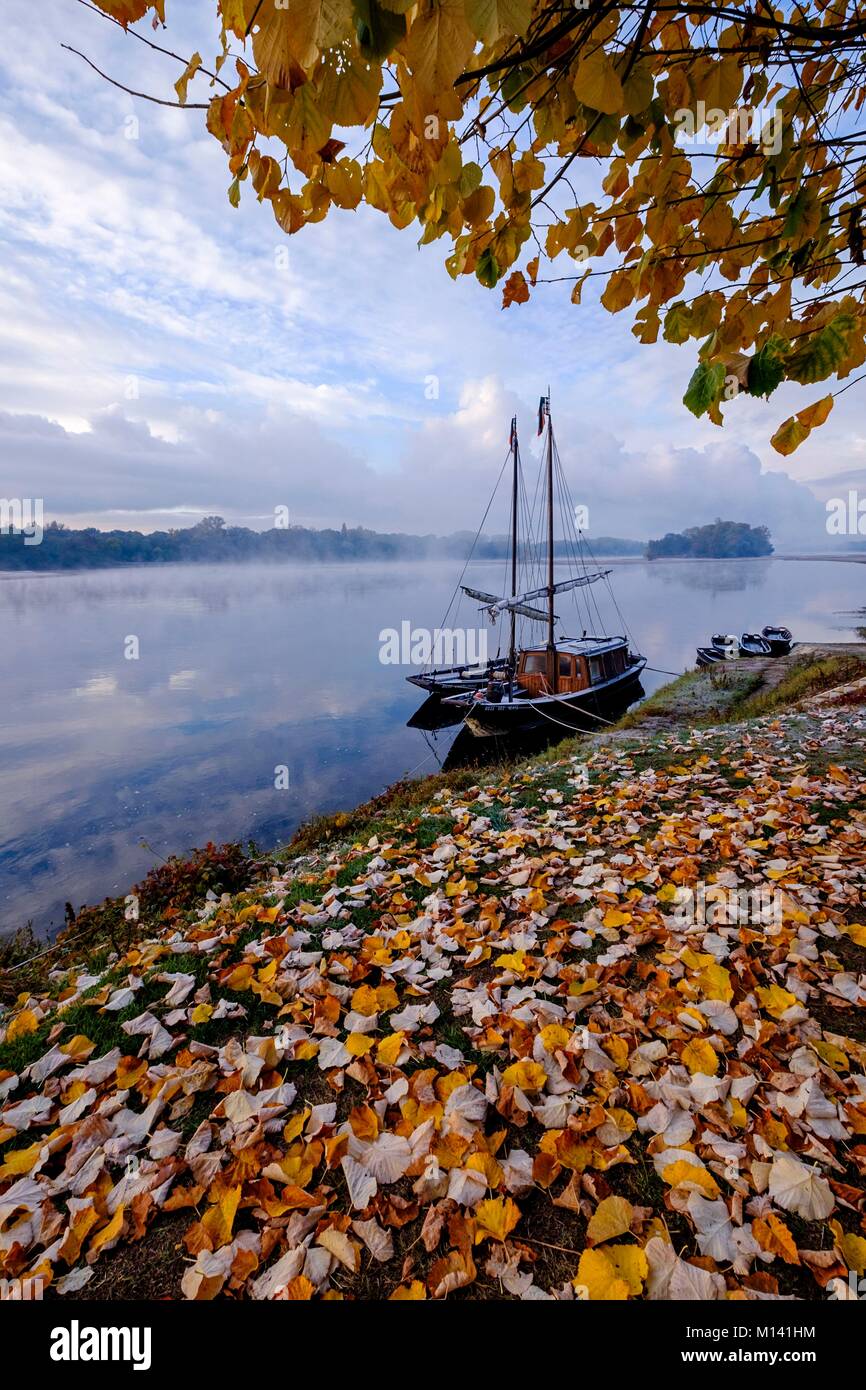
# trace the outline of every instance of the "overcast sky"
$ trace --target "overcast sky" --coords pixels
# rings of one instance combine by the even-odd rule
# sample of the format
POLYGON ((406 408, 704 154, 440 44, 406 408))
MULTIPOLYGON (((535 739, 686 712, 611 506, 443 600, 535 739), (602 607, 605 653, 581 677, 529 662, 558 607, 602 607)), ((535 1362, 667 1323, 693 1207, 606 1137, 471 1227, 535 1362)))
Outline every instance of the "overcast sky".
MULTIPOLYGON (((610 317, 587 294, 581 308, 570 305, 567 286, 541 287, 529 304, 500 310, 501 297, 468 277, 452 283, 444 268, 445 242, 418 250, 414 227, 399 233, 374 211, 339 212, 288 240, 244 185, 240 210, 229 207, 226 156, 203 127, 203 112, 159 108, 112 88, 60 44, 67 41, 124 84, 168 98, 181 69, 72 0, 4 0, 6 42, 0 52, 0 357, 0 494, 44 498, 45 514, 71 523, 144 529, 190 524, 209 512, 258 528, 273 524, 274 507, 288 505, 293 522, 426 532, 475 528, 508 444, 509 416, 517 410, 530 466, 538 395, 550 385, 560 447, 573 497, 590 507, 590 533, 642 538, 721 517, 769 524, 778 545, 827 548, 824 500, 844 487, 865 487, 862 387, 841 396, 828 423, 787 462, 774 454, 767 440, 784 416, 818 398, 822 390, 781 389, 768 404, 742 398, 727 408, 724 431, 694 419, 680 403, 693 363, 694 347, 641 347, 631 335, 631 311, 610 317)), ((215 52, 214 0, 169 0, 170 27, 161 41, 179 53, 215 52)), ((208 79, 196 78, 189 99, 208 100, 208 79)))

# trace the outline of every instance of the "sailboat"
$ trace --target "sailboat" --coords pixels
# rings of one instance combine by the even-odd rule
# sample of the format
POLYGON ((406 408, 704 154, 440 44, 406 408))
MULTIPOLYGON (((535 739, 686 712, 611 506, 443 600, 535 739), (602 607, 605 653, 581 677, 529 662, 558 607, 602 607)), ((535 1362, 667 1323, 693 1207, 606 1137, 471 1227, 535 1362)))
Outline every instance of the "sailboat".
POLYGON ((541 398, 539 409, 539 435, 546 432, 543 449, 545 489, 546 539, 544 550, 529 536, 524 547, 524 566, 546 559, 546 582, 527 589, 520 589, 519 501, 521 476, 516 417, 511 424, 512 488, 510 530, 510 593, 503 596, 460 583, 461 592, 476 600, 492 622, 507 616, 510 636, 506 653, 476 666, 442 668, 407 678, 440 697, 443 704, 460 713, 468 729, 475 735, 520 734, 545 727, 607 724, 642 693, 639 680, 647 659, 632 650, 627 634, 590 633, 585 626, 579 637, 556 636, 556 601, 567 592, 579 594, 608 579, 610 570, 588 568, 584 552, 587 547, 579 529, 568 551, 574 572, 566 579, 556 580, 555 489, 558 483, 561 502, 568 499, 556 445, 548 395, 541 398), (546 642, 517 644, 517 618, 546 627, 546 642))

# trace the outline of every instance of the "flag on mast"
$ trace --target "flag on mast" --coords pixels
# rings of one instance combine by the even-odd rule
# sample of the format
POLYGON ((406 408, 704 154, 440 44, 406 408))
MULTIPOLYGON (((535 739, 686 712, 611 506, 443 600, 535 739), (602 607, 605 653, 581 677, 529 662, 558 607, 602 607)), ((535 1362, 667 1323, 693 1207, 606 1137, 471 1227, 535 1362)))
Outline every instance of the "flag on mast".
POLYGON ((539 437, 543 432, 545 420, 549 415, 549 396, 542 396, 539 402, 538 425, 537 433, 539 437))
POLYGON ((509 441, 509 449, 513 450, 515 446, 517 435, 517 416, 512 417, 509 441))

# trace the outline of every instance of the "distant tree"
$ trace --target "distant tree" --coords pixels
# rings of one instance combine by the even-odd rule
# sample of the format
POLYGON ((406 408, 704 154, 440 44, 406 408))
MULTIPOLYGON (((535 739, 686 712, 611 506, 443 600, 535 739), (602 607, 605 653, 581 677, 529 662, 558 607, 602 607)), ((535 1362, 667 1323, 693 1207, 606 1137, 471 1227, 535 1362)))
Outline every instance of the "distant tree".
POLYGON ((647 544, 646 555, 648 559, 679 557, 708 558, 740 558, 766 556, 773 553, 769 529, 764 525, 755 527, 743 522, 724 521, 718 518, 714 523, 700 527, 687 528, 683 533, 668 533, 659 540, 652 540, 647 544))

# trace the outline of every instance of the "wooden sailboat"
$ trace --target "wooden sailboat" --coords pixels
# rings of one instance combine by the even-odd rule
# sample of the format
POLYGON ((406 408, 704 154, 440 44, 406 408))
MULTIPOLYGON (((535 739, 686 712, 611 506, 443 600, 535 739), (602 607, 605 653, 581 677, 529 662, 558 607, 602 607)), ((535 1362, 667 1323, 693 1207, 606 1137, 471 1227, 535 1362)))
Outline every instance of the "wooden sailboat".
POLYGON ((545 454, 547 583, 520 593, 518 582, 518 453, 516 421, 512 423, 513 478, 511 520, 511 593, 503 598, 462 584, 463 592, 479 601, 492 620, 507 613, 509 620, 509 645, 506 657, 489 662, 484 670, 434 673, 445 704, 461 712, 470 731, 479 735, 520 733, 546 726, 603 722, 627 707, 640 693, 639 678, 647 659, 631 650, 627 636, 582 632, 581 637, 556 637, 555 599, 568 591, 584 589, 608 577, 610 570, 588 570, 581 556, 581 572, 558 582, 555 575, 554 496, 554 460, 558 462, 548 396, 540 400, 539 433, 546 429, 545 454), (517 617, 546 625, 547 643, 517 646, 517 617), (463 690, 450 694, 443 684, 452 674, 468 682, 463 690))

